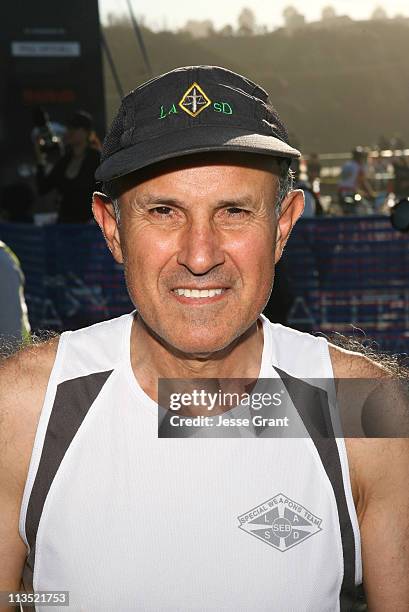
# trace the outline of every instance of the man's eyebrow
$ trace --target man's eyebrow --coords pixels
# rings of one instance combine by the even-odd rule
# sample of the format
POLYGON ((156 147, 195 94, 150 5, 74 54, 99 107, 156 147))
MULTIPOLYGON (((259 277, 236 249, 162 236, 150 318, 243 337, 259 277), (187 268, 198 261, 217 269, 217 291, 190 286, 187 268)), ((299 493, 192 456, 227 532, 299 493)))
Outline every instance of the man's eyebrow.
MULTIPOLYGON (((134 199, 132 203, 139 208, 146 209, 152 206, 177 206, 183 208, 184 204, 182 201, 172 197, 149 195, 145 195, 134 199)), ((254 198, 249 195, 245 195, 240 197, 224 198, 217 201, 216 208, 246 206, 251 207, 255 205, 254 198)))
POLYGON ((132 203, 138 207, 145 209, 151 206, 168 206, 172 205, 177 206, 182 206, 181 202, 175 198, 170 197, 158 196, 151 196, 145 195, 145 196, 134 198, 132 203))
POLYGON ((242 206, 247 206, 249 207, 254 206, 255 202, 254 198, 249 195, 239 197, 225 198, 219 201, 217 205, 219 207, 224 207, 229 206, 233 207, 242 206))

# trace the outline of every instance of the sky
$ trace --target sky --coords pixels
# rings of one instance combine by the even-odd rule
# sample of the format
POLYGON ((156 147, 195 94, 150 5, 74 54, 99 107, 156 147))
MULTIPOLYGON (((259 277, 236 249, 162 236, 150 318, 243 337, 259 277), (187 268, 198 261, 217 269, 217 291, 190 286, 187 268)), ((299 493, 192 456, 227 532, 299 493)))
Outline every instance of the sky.
MULTIPOLYGON (((322 8, 329 5, 333 6, 337 13, 348 15, 354 19, 368 19, 377 6, 382 6, 390 18, 399 13, 409 17, 409 0, 390 0, 382 2, 378 0, 307 0, 242 0, 131 0, 134 12, 139 17, 144 14, 146 26, 156 29, 176 29, 182 26, 188 19, 211 19, 218 29, 227 24, 236 25, 238 16, 243 7, 247 7, 253 10, 260 25, 267 25, 270 30, 283 25, 282 12, 286 6, 292 5, 310 21, 316 20, 320 18, 322 8)), ((99 0, 101 18, 104 22, 108 13, 128 13, 127 0, 99 0)))

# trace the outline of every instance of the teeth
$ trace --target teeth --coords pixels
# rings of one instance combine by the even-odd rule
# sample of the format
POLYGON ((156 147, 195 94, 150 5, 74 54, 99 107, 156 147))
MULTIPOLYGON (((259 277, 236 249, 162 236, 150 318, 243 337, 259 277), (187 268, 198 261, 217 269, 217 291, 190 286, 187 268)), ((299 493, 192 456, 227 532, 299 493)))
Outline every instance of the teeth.
POLYGON ((178 288, 173 291, 178 295, 190 298, 197 298, 214 297, 221 294, 224 290, 222 288, 206 290, 192 289, 188 289, 178 288))

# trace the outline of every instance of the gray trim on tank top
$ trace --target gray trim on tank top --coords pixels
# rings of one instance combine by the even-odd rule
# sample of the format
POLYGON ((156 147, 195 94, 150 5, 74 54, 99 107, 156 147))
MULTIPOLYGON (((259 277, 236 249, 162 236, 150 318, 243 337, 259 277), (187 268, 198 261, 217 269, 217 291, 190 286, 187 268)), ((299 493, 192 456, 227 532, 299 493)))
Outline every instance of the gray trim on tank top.
POLYGON ((339 453, 329 411, 328 395, 325 391, 302 380, 291 376, 278 368, 274 367, 282 380, 304 425, 308 432, 315 446, 333 489, 338 511, 342 543, 344 571, 339 600, 341 612, 352 612, 358 604, 358 590, 355 584, 355 568, 356 562, 354 533, 345 493, 342 469, 339 453))
MULTIPOLYGON (((67 450, 85 418, 91 406, 98 396, 113 370, 98 372, 65 381, 58 385, 45 437, 40 460, 28 504, 25 525, 26 535, 30 550, 23 569, 23 585, 26 592, 32 592, 37 533, 45 501, 55 476, 67 450)), ((31 606, 23 606, 24 612, 34 612, 35 608, 31 606)))

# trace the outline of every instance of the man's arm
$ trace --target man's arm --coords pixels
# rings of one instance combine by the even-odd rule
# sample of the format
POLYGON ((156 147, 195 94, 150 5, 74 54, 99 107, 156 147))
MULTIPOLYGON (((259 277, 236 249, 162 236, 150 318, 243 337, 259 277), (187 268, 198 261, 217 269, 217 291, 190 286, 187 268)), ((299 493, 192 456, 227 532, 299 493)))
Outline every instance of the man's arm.
MULTIPOLYGON (((42 344, 29 347, 0 363, 0 536, 0 591, 8 591, 19 590, 26 552, 26 548, 19 534, 18 525, 21 502, 29 465, 36 430, 44 399, 50 373, 53 365, 58 342, 57 337, 42 344)), ((4 611, 0 604, 0 612, 4 611)))
POLYGON ((376 439, 355 439, 355 467, 360 475, 360 496, 357 510, 360 527, 362 548, 363 581, 369 612, 383 612, 391 610, 395 612, 407 612, 409 608, 409 439, 376 439))
MULTIPOLYGON (((409 608, 409 438, 351 438, 346 440, 354 497, 360 529, 363 567, 363 583, 367 599, 369 612, 407 612, 409 608)), ((366 356, 330 345, 331 358, 336 378, 390 379, 393 374, 390 364, 383 365, 366 356)), ((409 410, 406 399, 404 408, 409 410)), ((395 404, 396 395, 392 399, 395 404)))

